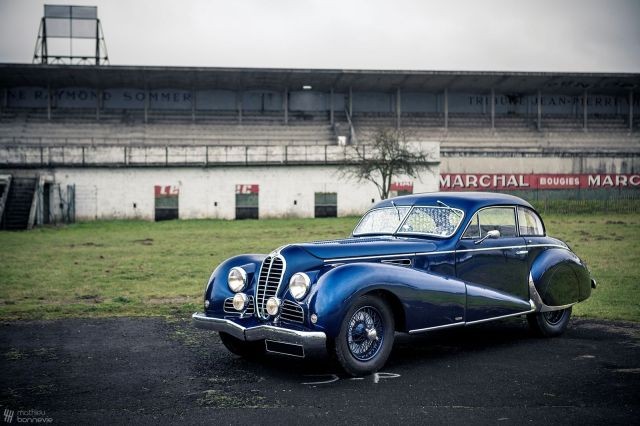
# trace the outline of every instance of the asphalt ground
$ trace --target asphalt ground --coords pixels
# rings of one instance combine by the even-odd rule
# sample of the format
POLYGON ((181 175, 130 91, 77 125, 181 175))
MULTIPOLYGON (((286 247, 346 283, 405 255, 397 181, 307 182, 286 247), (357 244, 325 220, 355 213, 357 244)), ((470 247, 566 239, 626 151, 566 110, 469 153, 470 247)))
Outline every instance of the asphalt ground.
POLYGON ((389 424, 640 424, 640 324, 576 319, 563 336, 551 339, 535 338, 529 333, 525 321, 518 318, 481 326, 417 336, 397 335, 395 347, 382 373, 358 379, 347 378, 332 361, 314 361, 268 356, 251 362, 228 354, 215 333, 194 329, 188 320, 167 320, 159 318, 111 318, 107 319, 72 319, 42 322, 13 322, 0 324, 1 366, 0 420, 24 423, 24 418, 50 420, 54 423, 93 424, 272 424, 353 424, 360 423, 389 424))

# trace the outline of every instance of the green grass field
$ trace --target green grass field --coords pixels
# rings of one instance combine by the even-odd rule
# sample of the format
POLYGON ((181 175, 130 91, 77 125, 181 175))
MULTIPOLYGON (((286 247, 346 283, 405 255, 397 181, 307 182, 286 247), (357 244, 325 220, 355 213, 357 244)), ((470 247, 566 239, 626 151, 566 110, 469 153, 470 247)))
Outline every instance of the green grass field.
MULTIPOLYGON (((27 232, 0 232, 0 318, 4 320, 23 319, 47 319, 75 316, 164 315, 186 316, 200 308, 203 286, 215 266, 224 259, 239 253, 266 253, 286 243, 343 237, 349 234, 358 218, 296 219, 245 221, 198 220, 154 223, 149 222, 123 221, 82 223, 56 228, 42 228, 27 232)), ((549 215, 544 216, 550 235, 564 239, 588 263, 599 285, 588 301, 574 307, 575 315, 601 318, 640 321, 640 292, 637 281, 640 277, 640 215, 549 215)))

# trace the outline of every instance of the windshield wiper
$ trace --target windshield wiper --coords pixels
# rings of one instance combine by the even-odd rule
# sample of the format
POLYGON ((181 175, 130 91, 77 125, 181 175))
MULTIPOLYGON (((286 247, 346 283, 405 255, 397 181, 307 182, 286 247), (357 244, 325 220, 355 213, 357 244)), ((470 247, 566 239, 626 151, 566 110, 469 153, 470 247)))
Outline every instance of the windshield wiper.
POLYGON ((461 216, 461 213, 460 213, 456 210, 449 206, 443 202, 439 200, 436 200, 436 203, 449 209, 453 212, 459 217, 461 216))
POLYGON ((400 212, 397 206, 394 201, 391 201, 392 206, 394 207, 397 213, 399 221, 401 221, 401 217, 400 212))

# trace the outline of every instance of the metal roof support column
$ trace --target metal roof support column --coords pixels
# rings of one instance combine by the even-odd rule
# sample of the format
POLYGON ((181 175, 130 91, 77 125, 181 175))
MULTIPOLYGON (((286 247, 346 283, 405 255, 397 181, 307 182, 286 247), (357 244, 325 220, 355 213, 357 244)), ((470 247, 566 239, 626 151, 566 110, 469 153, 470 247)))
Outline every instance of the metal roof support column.
POLYGON ((287 125, 288 125, 288 88, 285 88, 284 90, 283 97, 283 101, 284 119, 284 124, 287 125))
POLYGON ((96 100, 96 121, 100 121, 100 117, 101 101, 103 92, 102 89, 97 89, 96 100))
POLYGON ((542 97, 541 90, 537 90, 537 97, 536 101, 537 107, 537 130, 541 132, 542 124, 542 106, 541 99, 542 97))
POLYGON ((397 130, 399 130, 401 126, 401 89, 397 87, 396 98, 396 126, 397 130))
POLYGON ((144 106, 144 123, 146 124, 148 121, 149 100, 149 91, 146 85, 145 86, 144 106))
POLYGON ((353 117, 353 93, 351 85, 349 88, 349 100, 348 105, 349 115, 352 119, 353 117))
MULTIPOLYGON (((629 92, 629 131, 633 133, 633 105, 634 99, 633 92, 631 89, 629 92)), ((6 96, 6 90, 5 92, 5 98, 6 96)))
POLYGON ((446 87, 444 90, 444 126, 445 130, 448 130, 448 116, 449 112, 448 97, 448 90, 446 87))
POLYGON ((51 120, 52 98, 52 93, 50 84, 48 84, 47 87, 47 120, 49 121, 51 120))
POLYGON ((583 95, 583 132, 587 132, 588 123, 587 122, 587 117, 588 111, 587 107, 588 95, 587 91, 585 88, 583 95))
POLYGON ((334 90, 332 87, 330 90, 329 98, 330 118, 330 122, 331 126, 334 126, 334 100, 334 90))
POLYGON ((196 101, 197 103, 196 94, 196 90, 192 88, 191 91, 191 114, 192 122, 195 123, 196 119, 196 101))
POLYGON ((491 129, 495 131, 495 90, 493 87, 491 90, 490 103, 491 101, 491 129))
POLYGON ((242 124, 243 114, 243 90, 240 90, 236 92, 236 100, 238 116, 238 124, 242 124))

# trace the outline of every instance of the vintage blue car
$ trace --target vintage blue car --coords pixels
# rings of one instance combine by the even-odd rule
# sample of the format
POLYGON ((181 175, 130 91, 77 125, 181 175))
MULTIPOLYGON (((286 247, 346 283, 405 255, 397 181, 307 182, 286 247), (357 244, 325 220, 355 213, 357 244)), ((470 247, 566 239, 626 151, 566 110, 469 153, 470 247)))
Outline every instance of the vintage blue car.
POLYGON ((223 344, 233 353, 243 356, 254 356, 265 351, 299 357, 328 353, 335 356, 347 373, 354 375, 369 374, 382 368, 391 353, 395 331, 413 334, 449 328, 466 326, 525 314, 533 331, 542 336, 560 335, 567 326, 573 305, 588 298, 595 283, 583 261, 563 242, 547 235, 541 218, 528 202, 516 197, 502 194, 473 192, 418 194, 381 201, 364 215, 348 239, 285 245, 267 255, 249 254, 230 258, 217 267, 207 283, 204 296, 204 313, 196 313, 191 317, 197 327, 218 331, 223 344))

